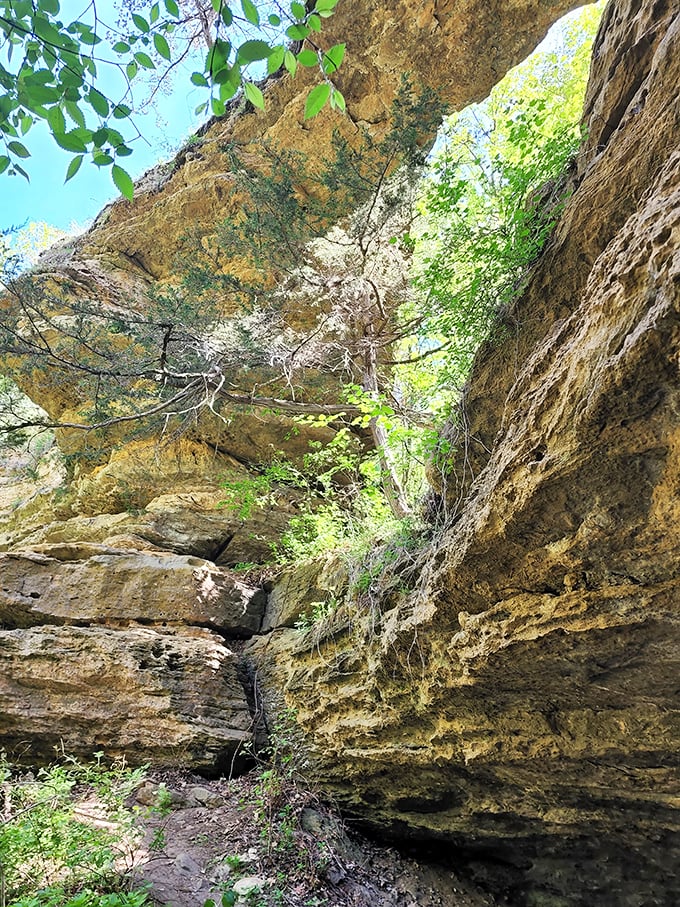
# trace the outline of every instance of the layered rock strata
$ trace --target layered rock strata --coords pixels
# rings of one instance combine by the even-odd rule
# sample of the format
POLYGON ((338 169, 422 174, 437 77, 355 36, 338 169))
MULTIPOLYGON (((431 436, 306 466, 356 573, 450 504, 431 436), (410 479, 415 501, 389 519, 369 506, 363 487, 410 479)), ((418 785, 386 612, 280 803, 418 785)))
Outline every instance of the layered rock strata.
POLYGON ((249 648, 272 709, 292 706, 307 737, 317 779, 355 816, 394 835, 441 841, 443 853, 476 861, 496 888, 505 886, 518 903, 561 905, 669 905, 680 900, 680 757, 680 714, 676 684, 680 659, 680 545, 677 504, 680 487, 680 116, 676 88, 680 81, 680 9, 677 3, 621 0, 608 6, 594 55, 586 112, 589 133, 573 196, 523 296, 507 316, 505 337, 481 351, 464 402, 466 433, 450 432, 458 448, 446 499, 450 526, 415 567, 405 561, 399 584, 343 608, 307 637, 282 629, 249 648))
MULTIPOLYGON (((66 496, 39 492, 2 522, 2 624, 4 689, 0 734, 11 747, 25 738, 39 752, 42 733, 50 744, 61 734, 73 752, 81 753, 110 740, 132 740, 140 760, 163 761, 160 744, 164 731, 146 741, 130 734, 135 718, 131 708, 118 725, 102 717, 104 731, 93 734, 98 719, 78 723, 81 733, 66 733, 68 720, 57 720, 49 733, 49 714, 103 716, 116 698, 108 687, 86 679, 114 674, 116 663, 127 664, 130 632, 171 647, 191 640, 194 667, 204 658, 206 678, 214 678, 209 651, 224 644, 202 630, 203 656, 193 628, 211 626, 226 638, 257 629, 251 594, 244 614, 226 615, 202 594, 197 571, 219 586, 218 600, 243 607, 244 596, 214 566, 264 561, 297 507, 295 492, 276 489, 275 503, 244 518, 219 509, 222 482, 240 483, 280 451, 296 462, 308 449, 308 441, 329 441, 329 430, 297 427, 288 416, 255 413, 241 406, 224 419, 200 418, 182 440, 128 442, 114 431, 96 451, 91 436, 63 430, 58 439, 65 453, 76 455, 75 475, 66 496), (22 716, 14 678, 46 705, 22 716), (77 663, 80 679, 64 682, 69 694, 50 705, 49 684, 59 685, 60 672, 73 677, 77 663), (68 651, 45 666, 40 633, 57 648, 61 638, 68 651), (68 640, 94 641, 99 667, 90 672, 84 654, 88 647, 68 640)), ((92 300, 135 310, 158 280, 174 284, 188 228, 206 238, 219 222, 238 212, 239 201, 224 146, 230 142, 256 157, 267 140, 315 157, 337 127, 354 137, 359 126, 378 136, 389 127, 389 111, 404 72, 410 74, 415 87, 436 86, 445 102, 458 107, 485 96, 492 85, 531 50, 559 15, 578 4, 573 0, 493 2, 470 0, 413 5, 369 0, 358 17, 352 4, 342 2, 322 34, 329 47, 342 39, 347 45, 346 60, 337 81, 347 100, 347 119, 325 112, 311 123, 302 116, 311 74, 271 79, 265 88, 267 107, 265 114, 236 103, 226 117, 209 122, 196 140, 172 161, 149 172, 137 185, 133 203, 120 200, 105 210, 85 236, 48 252, 35 275, 38 284, 68 302, 92 300)), ((74 419, 85 402, 60 374, 47 373, 36 364, 22 375, 23 387, 53 418, 74 419)), ((189 735, 191 709, 200 710, 201 691, 190 694, 193 667, 182 682, 162 659, 154 666, 156 680, 169 671, 156 689, 154 702, 178 703, 182 733, 189 735)), ((299 607, 275 594, 267 618, 267 628, 297 620, 299 607)), ((311 579, 300 594, 300 608, 309 610, 320 593, 311 579)), ((125 668, 126 688, 146 690, 145 673, 125 668)), ((187 744, 185 762, 205 766, 207 758, 187 744)), ((219 743, 206 748, 221 765, 219 743)))

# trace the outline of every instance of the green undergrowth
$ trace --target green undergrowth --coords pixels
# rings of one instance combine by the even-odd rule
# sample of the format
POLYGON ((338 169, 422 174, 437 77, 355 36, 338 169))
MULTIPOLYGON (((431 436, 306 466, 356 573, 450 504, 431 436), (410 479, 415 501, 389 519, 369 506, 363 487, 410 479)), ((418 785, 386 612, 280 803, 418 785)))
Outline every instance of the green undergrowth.
MULTIPOLYGON (((167 858, 169 844, 177 845, 183 835, 196 833, 190 819, 187 832, 183 831, 181 787, 197 783, 192 777, 170 772, 170 788, 151 771, 131 768, 122 761, 107 762, 101 753, 88 763, 63 755, 54 764, 31 772, 13 765, 3 756, 0 765, 0 906, 10 907, 161 907, 153 898, 149 885, 142 884, 146 862, 155 858, 167 858), (154 806, 140 806, 134 794, 143 784, 154 796, 154 806)), ((247 775, 217 782, 215 797, 228 820, 224 829, 206 824, 206 862, 195 878, 198 887, 209 877, 220 894, 206 902, 206 907, 232 907, 235 903, 266 907, 289 903, 326 904, 324 889, 329 883, 328 873, 339 865, 344 839, 342 824, 315 793, 300 742, 294 712, 284 710, 268 728, 268 744, 250 754, 255 766, 247 775), (248 894, 238 893, 239 881, 255 876, 261 883, 248 894), (310 814, 320 829, 312 835, 305 823, 310 814)), ((211 806, 205 810, 206 822, 211 822, 211 806)), ((183 846, 189 846, 194 839, 188 836, 183 846)))
POLYGON ((146 891, 134 888, 130 881, 133 852, 140 839, 136 826, 137 814, 127 806, 126 800, 144 778, 144 769, 131 769, 122 761, 107 763, 99 753, 91 763, 81 763, 65 755, 57 764, 31 772, 23 772, 10 764, 4 756, 0 760, 0 791, 2 798, 0 817, 0 907, 141 907, 147 903, 146 891))

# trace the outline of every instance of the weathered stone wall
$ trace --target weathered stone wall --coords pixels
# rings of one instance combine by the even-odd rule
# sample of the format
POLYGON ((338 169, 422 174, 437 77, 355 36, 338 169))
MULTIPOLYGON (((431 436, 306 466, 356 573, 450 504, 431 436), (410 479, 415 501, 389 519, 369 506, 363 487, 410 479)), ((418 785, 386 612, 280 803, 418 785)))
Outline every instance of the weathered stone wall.
MULTIPOLYGON (((246 734, 243 691, 238 709, 209 724, 215 734, 206 738, 203 698, 215 675, 214 652, 225 665, 233 664, 229 639, 260 630, 260 600, 235 577, 215 567, 269 559, 270 545, 296 511, 295 491, 277 490, 275 504, 244 518, 220 508, 222 482, 247 480, 249 468, 281 450, 294 459, 305 453, 309 439, 329 440, 327 429, 292 430, 290 418, 240 411, 225 421, 204 419, 182 440, 159 445, 149 440, 124 443, 121 435, 110 434, 111 451, 100 450, 91 464, 79 463, 67 494, 39 493, 0 520, 0 549, 11 553, 1 562, 0 619, 4 681, 0 689, 0 736, 7 747, 45 756, 61 736, 71 752, 84 754, 98 748, 132 746, 131 759, 164 761, 164 741, 183 749, 186 764, 222 764, 246 734), (145 650, 178 650, 177 657, 143 659, 135 668, 129 653, 145 650), (108 681, 120 662, 121 680, 112 686, 108 681), (191 741, 192 714, 198 715, 195 746, 191 741), (138 695, 139 710, 124 705, 138 695), (130 633, 144 642, 131 647, 130 633), (152 664, 154 683, 144 674, 152 664)), ((265 114, 235 104, 228 116, 211 122, 176 159, 149 172, 137 185, 134 202, 120 200, 106 209, 86 236, 46 253, 36 278, 57 294, 137 308, 155 279, 173 280, 187 229, 208 233, 239 207, 223 146, 232 140, 254 154, 265 138, 315 156, 337 126, 353 136, 360 124, 378 133, 387 127, 388 112, 403 73, 411 73, 416 84, 436 86, 448 102, 459 106, 484 96, 509 67, 522 59, 574 0, 483 2, 479 0, 417 4, 368 0, 357 17, 355 4, 342 2, 323 35, 329 46, 339 40, 347 42, 347 59, 338 78, 350 113, 345 119, 327 112, 311 122, 303 122, 303 107, 312 74, 269 80, 265 114)), ((25 388, 54 418, 73 418, 84 402, 61 375, 37 365, 33 374, 24 374, 25 388)), ((295 622, 295 607, 274 597, 266 625, 295 622)), ((60 443, 70 453, 92 440, 76 432, 61 432, 60 443)))
POLYGON ((392 834, 439 840, 448 856, 496 861, 496 873, 484 869, 495 888, 505 885, 522 904, 675 904, 680 898, 679 726, 677 679, 680 656, 678 491, 680 487, 680 106, 680 9, 677 3, 620 1, 609 5, 597 44, 586 108, 589 139, 580 160, 578 186, 523 298, 507 316, 506 337, 481 351, 464 401, 466 434, 453 433, 458 449, 449 491, 450 528, 391 589, 342 609, 314 634, 280 630, 250 648, 271 707, 293 706, 309 741, 318 780, 351 812, 392 834))

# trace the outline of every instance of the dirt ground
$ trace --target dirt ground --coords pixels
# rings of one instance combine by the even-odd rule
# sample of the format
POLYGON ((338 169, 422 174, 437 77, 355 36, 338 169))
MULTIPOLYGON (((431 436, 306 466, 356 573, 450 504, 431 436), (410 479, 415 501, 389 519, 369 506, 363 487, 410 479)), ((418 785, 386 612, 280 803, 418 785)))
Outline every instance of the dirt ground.
POLYGON ((135 794, 145 841, 134 854, 134 882, 149 884, 153 900, 161 907, 202 907, 211 898, 217 907, 243 904, 252 907, 440 907, 498 907, 499 903, 451 870, 417 861, 348 830, 335 812, 294 781, 263 767, 234 780, 207 781, 192 775, 173 773, 152 775, 135 794))

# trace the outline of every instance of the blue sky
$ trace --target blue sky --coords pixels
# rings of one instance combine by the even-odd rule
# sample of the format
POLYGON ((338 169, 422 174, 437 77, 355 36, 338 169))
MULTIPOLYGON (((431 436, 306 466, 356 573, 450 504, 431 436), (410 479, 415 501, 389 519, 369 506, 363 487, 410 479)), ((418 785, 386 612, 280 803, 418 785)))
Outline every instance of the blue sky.
MULTIPOLYGON (((110 179, 110 168, 98 168, 86 159, 76 176, 64 185, 66 171, 72 155, 57 146, 45 125, 39 122, 29 132, 24 140, 32 155, 24 164, 30 176, 30 183, 20 176, 9 177, 5 174, 0 177, 0 229, 42 220, 60 229, 69 230, 75 224, 84 227, 106 203, 120 195, 110 179)), ((202 60, 187 61, 175 72, 172 92, 157 94, 152 109, 143 115, 135 115, 134 122, 144 137, 132 140, 133 155, 119 161, 134 179, 160 160, 171 156, 204 119, 195 117, 194 112, 197 105, 206 99, 206 90, 194 87, 190 82, 191 71, 202 68, 202 60)), ((122 79, 114 68, 100 65, 98 86, 109 98, 116 99, 122 94, 122 79)), ((69 22, 82 12, 82 0, 63 0, 60 17, 69 22)), ((127 137, 135 136, 135 131, 122 121, 115 121, 116 127, 127 137)), ((143 99, 145 85, 141 84, 134 94, 143 99)))

